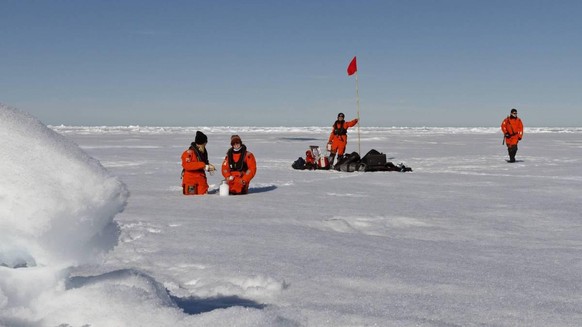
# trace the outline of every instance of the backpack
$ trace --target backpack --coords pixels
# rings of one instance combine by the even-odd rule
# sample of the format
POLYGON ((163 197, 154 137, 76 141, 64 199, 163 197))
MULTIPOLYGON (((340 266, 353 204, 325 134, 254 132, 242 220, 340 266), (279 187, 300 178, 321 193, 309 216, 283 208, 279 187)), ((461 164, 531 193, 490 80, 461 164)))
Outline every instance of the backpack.
POLYGON ((291 164, 292 168, 300 170, 304 170, 305 168, 305 160, 301 157, 299 157, 292 165, 291 164))

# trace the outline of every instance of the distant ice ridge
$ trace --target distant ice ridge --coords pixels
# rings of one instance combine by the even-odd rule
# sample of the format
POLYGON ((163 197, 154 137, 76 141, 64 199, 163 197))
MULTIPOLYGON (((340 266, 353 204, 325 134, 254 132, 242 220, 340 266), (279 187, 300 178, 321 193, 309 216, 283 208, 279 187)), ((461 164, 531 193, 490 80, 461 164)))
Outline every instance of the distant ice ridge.
MULTIPOLYGON (((292 127, 286 127, 218 126, 178 127, 146 126, 67 126, 63 125, 55 126, 49 125, 48 127, 62 134, 72 133, 77 134, 141 134, 145 135, 158 134, 194 134, 198 130, 208 133, 218 133, 222 134, 241 133, 263 133, 267 134, 276 133, 294 133, 299 134, 322 133, 328 133, 332 128, 328 126, 292 127)), ((423 135, 430 134, 483 134, 500 133, 500 127, 360 127, 360 134, 376 133, 380 132, 388 134, 419 134, 423 135)), ((582 127, 526 127, 526 133, 582 133, 582 127)))

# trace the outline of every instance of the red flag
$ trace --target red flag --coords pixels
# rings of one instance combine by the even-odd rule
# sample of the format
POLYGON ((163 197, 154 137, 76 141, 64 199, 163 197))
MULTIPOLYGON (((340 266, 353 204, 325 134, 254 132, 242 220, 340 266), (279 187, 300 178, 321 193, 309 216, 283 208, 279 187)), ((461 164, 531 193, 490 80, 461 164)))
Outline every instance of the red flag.
POLYGON ((354 57, 350 63, 347 69, 347 72, 349 76, 350 76, 357 72, 357 67, 356 58, 354 55, 354 57))

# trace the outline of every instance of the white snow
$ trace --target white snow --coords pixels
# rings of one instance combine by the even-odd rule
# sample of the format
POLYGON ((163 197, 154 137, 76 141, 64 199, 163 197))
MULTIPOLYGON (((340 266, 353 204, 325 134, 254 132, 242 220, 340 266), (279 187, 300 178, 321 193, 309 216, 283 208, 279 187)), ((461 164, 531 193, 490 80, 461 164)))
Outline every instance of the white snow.
MULTIPOLYGON (((413 172, 342 173, 333 171, 296 171, 290 165, 312 145, 324 146, 329 127, 143 127, 139 126, 97 127, 46 126, 21 111, 0 106, 0 314, 0 326, 477 326, 578 326, 582 321, 582 225, 580 221, 582 181, 582 128, 527 128, 519 146, 518 163, 509 165, 498 127, 470 128, 361 128, 361 152, 375 149, 386 153, 390 161, 413 167, 413 172), (200 197, 183 197, 180 186, 180 155, 192 141, 196 129, 206 132, 211 163, 221 164, 231 134, 238 133, 257 158, 258 171, 248 196, 220 197, 216 191, 221 180, 219 172, 209 178, 212 194, 200 197)), ((357 131, 351 129, 348 151, 357 151, 357 131)))

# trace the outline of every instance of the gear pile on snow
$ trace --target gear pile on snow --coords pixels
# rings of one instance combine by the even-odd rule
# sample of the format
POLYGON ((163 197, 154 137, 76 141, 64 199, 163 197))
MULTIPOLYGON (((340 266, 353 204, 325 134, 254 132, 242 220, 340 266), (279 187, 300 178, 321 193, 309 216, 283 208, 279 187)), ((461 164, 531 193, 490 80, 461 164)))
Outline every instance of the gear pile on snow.
MULTIPOLYGON (((337 163, 332 168, 338 171, 351 172, 358 171, 363 172, 386 171, 411 172, 413 170, 401 163, 396 165, 391 162, 387 162, 386 158, 386 154, 378 152, 377 150, 371 149, 364 157, 360 157, 357 152, 353 152, 338 159, 337 163)), ((295 169, 303 170, 324 169, 330 169, 329 162, 326 156, 321 155, 317 146, 310 146, 310 150, 306 151, 306 158, 299 157, 291 166, 295 169)))
POLYGON ((306 155, 305 159, 299 157, 292 165, 293 169, 306 170, 304 169, 310 170, 321 169, 326 170, 330 169, 329 159, 327 155, 322 154, 318 146, 311 145, 309 150, 306 151, 306 155))

